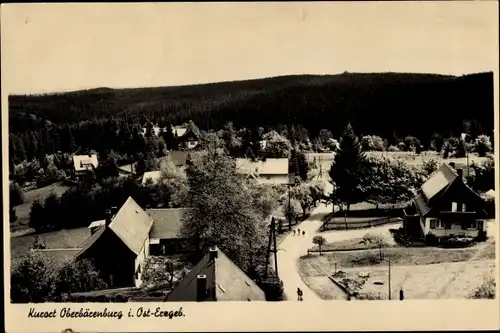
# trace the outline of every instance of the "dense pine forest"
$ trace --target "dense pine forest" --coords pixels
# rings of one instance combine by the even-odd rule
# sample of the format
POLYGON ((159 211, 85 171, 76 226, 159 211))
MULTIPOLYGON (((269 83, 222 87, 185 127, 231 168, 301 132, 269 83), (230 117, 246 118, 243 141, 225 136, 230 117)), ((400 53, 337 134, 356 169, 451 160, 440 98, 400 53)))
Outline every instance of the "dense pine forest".
POLYGON ((138 137, 138 132, 146 123, 179 124, 192 120, 201 130, 218 130, 231 121, 236 128, 254 128, 277 129, 281 126, 300 125, 309 131, 311 138, 316 137, 321 129, 329 129, 334 137, 339 137, 349 121, 360 135, 368 134, 381 136, 393 144, 408 135, 418 138, 424 146, 428 145, 434 132, 446 137, 457 136, 463 131, 463 120, 468 119, 473 136, 484 133, 491 136, 493 128, 493 72, 487 72, 456 77, 430 74, 382 73, 377 74, 303 75, 185 86, 127 89, 114 89, 102 88, 64 93, 25 96, 15 95, 9 97, 9 129, 11 136, 11 156, 15 163, 59 151, 70 153, 82 148, 110 149, 124 153, 133 153, 145 148, 133 143, 138 137))

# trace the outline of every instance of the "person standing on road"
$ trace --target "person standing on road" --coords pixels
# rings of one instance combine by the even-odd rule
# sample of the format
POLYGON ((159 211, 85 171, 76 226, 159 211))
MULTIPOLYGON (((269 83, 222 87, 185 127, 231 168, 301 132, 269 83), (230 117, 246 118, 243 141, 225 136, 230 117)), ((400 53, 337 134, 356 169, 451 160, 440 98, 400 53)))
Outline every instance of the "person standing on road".
POLYGON ((301 232, 299 227, 297 230, 298 231, 298 235, 300 235, 301 232))
POLYGON ((298 301, 303 301, 303 297, 302 299, 303 294, 302 290, 299 288, 297 288, 298 301))
POLYGON ((302 235, 305 236, 305 231, 302 231, 302 235))
POLYGON ((293 230, 293 235, 296 235, 296 230, 293 230))

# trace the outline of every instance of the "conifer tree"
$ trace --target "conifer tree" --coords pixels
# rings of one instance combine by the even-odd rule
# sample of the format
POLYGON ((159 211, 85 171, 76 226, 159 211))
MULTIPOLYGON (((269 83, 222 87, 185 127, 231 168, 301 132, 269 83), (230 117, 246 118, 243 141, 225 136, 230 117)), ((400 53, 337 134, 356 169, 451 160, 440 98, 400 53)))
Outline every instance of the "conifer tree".
POLYGON ((359 140, 354 131, 350 123, 346 127, 342 136, 339 151, 335 156, 334 161, 329 171, 330 178, 334 186, 336 199, 347 206, 348 211, 351 204, 361 202, 364 198, 364 192, 361 183, 362 170, 365 166, 366 158, 359 140))

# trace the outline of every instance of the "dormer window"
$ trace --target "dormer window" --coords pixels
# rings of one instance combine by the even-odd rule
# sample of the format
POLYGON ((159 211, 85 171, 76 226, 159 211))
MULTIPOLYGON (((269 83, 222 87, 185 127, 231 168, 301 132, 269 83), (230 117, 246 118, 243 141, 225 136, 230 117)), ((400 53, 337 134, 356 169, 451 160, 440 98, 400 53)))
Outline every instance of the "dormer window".
POLYGON ((451 210, 452 212, 456 212, 457 210, 458 205, 457 202, 452 202, 451 210))

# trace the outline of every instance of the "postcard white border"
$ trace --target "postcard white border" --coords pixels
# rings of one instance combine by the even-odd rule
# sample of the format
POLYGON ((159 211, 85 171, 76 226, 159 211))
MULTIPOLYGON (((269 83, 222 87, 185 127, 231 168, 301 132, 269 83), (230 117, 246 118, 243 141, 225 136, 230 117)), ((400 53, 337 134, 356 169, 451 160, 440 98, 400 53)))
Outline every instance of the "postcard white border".
MULTIPOLYGON (((284 330, 296 331, 343 330, 406 330, 467 329, 499 329, 499 308, 498 299, 490 301, 454 300, 423 300, 352 302, 343 301, 259 303, 242 302, 220 303, 156 303, 108 304, 99 303, 16 305, 10 303, 9 295, 10 257, 10 243, 8 217, 8 108, 7 103, 8 79, 2 69, 2 142, 4 225, 4 267, 5 287, 4 297, 6 325, 6 332, 55 332, 70 328, 78 332, 109 331, 131 332, 148 331, 220 331, 224 330, 241 331, 261 330, 265 331, 284 330), (27 315, 31 307, 41 310, 61 309, 67 307, 78 310, 80 307, 98 310, 103 308, 123 310, 124 318, 120 320, 112 319, 27 319, 27 315), (159 306, 165 309, 177 310, 180 306, 186 317, 171 319, 152 318, 144 319, 127 319, 127 314, 130 308, 136 309, 141 306, 152 308, 159 306)), ((494 70, 495 113, 495 164, 499 166, 499 136, 498 132, 499 116, 499 71, 498 66, 494 70)), ((499 190, 496 186, 497 217, 499 215, 499 190)), ((498 2, 490 3, 492 10, 498 12, 498 2)), ((496 254, 497 262, 499 257, 499 245, 497 241, 496 254)), ((447 2, 440 4, 452 8, 454 4, 447 2)), ((5 51, 5 41, 2 37, 2 55, 5 51)), ((496 268, 498 296, 498 276, 499 268, 497 263, 496 268)), ((5 4, 2 4, 2 22, 4 17, 5 4)), ((500 183, 499 175, 496 171, 496 184, 500 183)), ((30 4, 16 4, 20 6, 30 6, 30 4)))

